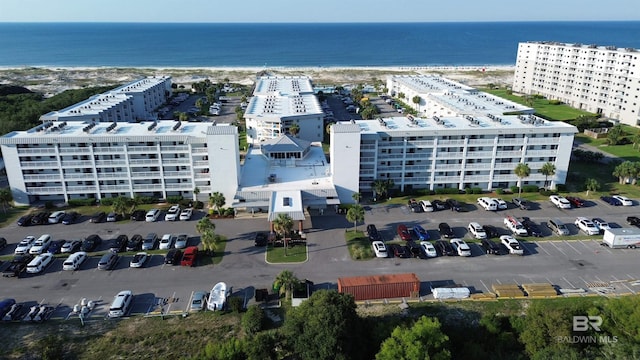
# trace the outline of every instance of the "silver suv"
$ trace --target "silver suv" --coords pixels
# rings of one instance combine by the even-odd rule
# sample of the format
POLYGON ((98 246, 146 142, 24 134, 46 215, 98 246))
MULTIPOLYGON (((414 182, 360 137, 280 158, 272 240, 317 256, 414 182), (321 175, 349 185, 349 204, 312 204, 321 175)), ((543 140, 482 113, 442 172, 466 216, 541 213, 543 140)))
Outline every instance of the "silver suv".
POLYGON ((552 232, 558 234, 556 235, 565 236, 570 234, 568 229, 566 225, 561 221, 558 219, 549 219, 547 223, 552 232))

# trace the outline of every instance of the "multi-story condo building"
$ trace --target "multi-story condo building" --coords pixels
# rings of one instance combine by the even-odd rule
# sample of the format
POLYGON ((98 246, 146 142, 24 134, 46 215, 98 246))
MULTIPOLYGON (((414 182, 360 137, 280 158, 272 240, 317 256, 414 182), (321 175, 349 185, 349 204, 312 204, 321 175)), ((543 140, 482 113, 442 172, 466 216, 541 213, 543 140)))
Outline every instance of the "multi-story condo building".
POLYGON ((551 99, 559 100, 573 107, 614 119, 626 124, 635 126, 640 124, 640 53, 637 49, 629 48, 624 49, 611 46, 604 46, 560 43, 556 42, 526 42, 519 44, 514 79, 512 88, 514 92, 525 94, 539 94, 551 99))
POLYGON ((531 184, 543 186, 546 180, 544 175, 538 172, 544 163, 551 162, 556 166, 556 174, 548 178, 552 187, 566 180, 574 134, 578 131, 574 126, 561 122, 552 122, 530 115, 488 115, 482 116, 453 116, 425 118, 415 118, 411 116, 372 120, 363 120, 337 123, 331 127, 331 173, 341 201, 350 202, 349 198, 353 192, 372 191, 372 181, 391 179, 399 191, 410 191, 414 189, 425 189, 478 187, 488 190, 518 185, 520 181, 513 171, 518 163, 526 163, 531 169, 530 176, 522 180, 522 185, 531 184))
POLYGON ((276 138, 289 133, 292 125, 296 124, 299 130, 296 137, 313 142, 322 141, 324 129, 323 122, 324 113, 314 93, 310 78, 305 76, 285 77, 259 77, 252 97, 246 109, 244 116, 247 128, 247 142, 257 144, 263 141, 276 138))
POLYGON ((159 198, 180 194, 186 198, 193 197, 194 189, 198 188, 203 198, 207 198, 211 192, 219 191, 231 202, 239 182, 238 129, 233 126, 215 126, 210 123, 185 123, 170 121, 135 123, 102 123, 70 121, 66 122, 46 122, 28 131, 15 131, 0 137, 0 145, 5 161, 7 174, 14 200, 18 204, 27 204, 39 201, 65 201, 76 198, 96 198, 144 195, 159 198))
POLYGON ((171 77, 167 76, 143 78, 104 93, 93 96, 88 99, 58 111, 54 111, 41 116, 40 121, 83 121, 106 122, 132 122, 146 120, 157 120, 156 110, 167 102, 172 93, 171 82, 171 77))

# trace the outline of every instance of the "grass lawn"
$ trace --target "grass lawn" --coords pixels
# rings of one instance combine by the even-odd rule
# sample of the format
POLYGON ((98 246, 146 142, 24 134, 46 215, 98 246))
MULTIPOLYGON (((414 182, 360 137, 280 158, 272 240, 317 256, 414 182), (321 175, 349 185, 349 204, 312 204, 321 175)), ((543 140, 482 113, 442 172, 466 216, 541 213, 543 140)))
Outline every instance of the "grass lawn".
POLYGON ((352 259, 357 260, 367 260, 373 258, 374 254, 369 240, 362 231, 355 231, 352 229, 350 229, 345 232, 345 238, 350 255, 352 259))
POLYGON ((298 263, 303 262, 307 260, 307 249, 306 245, 296 244, 295 246, 286 248, 282 246, 276 247, 268 245, 267 250, 267 262, 272 263, 298 263))
POLYGON ((11 207, 7 208, 6 212, 0 210, 0 227, 3 227, 9 224, 15 223, 22 215, 27 214, 31 209, 27 207, 11 207))
MULTIPOLYGON (((551 120, 561 120, 559 121, 571 120, 581 115, 593 116, 594 114, 570 107, 570 106, 563 104, 559 104, 555 105, 550 103, 548 99, 534 99, 533 107, 535 110, 535 114, 551 120)), ((527 105, 523 97, 515 95, 509 95, 506 89, 493 89, 483 88, 482 91, 504 98, 523 105, 527 105)))

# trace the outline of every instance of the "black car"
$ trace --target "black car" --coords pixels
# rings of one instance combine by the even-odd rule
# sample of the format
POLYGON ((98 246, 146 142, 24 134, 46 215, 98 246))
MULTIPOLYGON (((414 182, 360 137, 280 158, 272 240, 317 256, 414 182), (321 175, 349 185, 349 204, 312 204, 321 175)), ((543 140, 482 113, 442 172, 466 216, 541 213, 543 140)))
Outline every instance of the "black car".
POLYGON ((59 254, 61 251, 62 245, 67 241, 63 240, 57 240, 51 242, 47 250, 47 252, 51 253, 52 254, 59 254))
POLYGON ((29 262, 33 261, 34 256, 29 254, 19 255, 13 258, 10 264, 3 272, 3 277, 18 277, 26 268, 29 262))
POLYGON ((33 216, 32 214, 28 214, 23 216, 18 219, 17 224, 20 226, 27 226, 31 225, 32 220, 33 216))
POLYGON ((80 216, 81 215, 77 212, 73 211, 66 213, 61 222, 63 223, 61 224, 67 225, 75 223, 80 216))
POLYGON ((626 218, 627 223, 634 226, 640 226, 640 218, 636 216, 630 216, 626 218))
POLYGON ((104 212, 98 212, 91 216, 90 221, 92 223, 101 223, 105 221, 106 219, 106 213, 104 212))
POLYGON ((145 221, 146 212, 143 210, 139 209, 132 212, 130 219, 134 221, 145 221))
POLYGON ((531 207, 530 203, 528 200, 521 198, 514 198, 513 197, 512 202, 514 205, 522 210, 529 210, 531 207))
POLYGON ((374 224, 369 224, 366 229, 367 235, 369 239, 371 242, 376 241, 382 241, 382 238, 379 232, 374 224))
POLYGON ((39 212, 32 217, 31 222, 32 225, 40 225, 48 223, 48 219, 51 213, 47 212, 39 212))
POLYGON ((409 241, 406 246, 409 250, 410 253, 414 258, 427 259, 427 256, 422 247, 418 244, 412 241, 409 241))
POLYGON ((136 234, 131 237, 127 243, 126 247, 126 251, 135 251, 140 250, 142 245, 143 239, 141 235, 137 234, 136 234))
POLYGON ((268 238, 267 233, 263 232, 257 232, 255 237, 254 244, 254 245, 259 247, 266 246, 268 242, 268 238))
POLYGON ((391 251, 395 257, 400 258, 410 258, 411 256, 409 250, 404 246, 397 244, 390 244, 392 245, 388 245, 389 250, 391 250, 391 251))
POLYGON ((442 236, 446 238, 451 238, 455 236, 455 235, 452 229, 448 224, 443 222, 444 223, 440 223, 438 227, 441 235, 442 236))
POLYGON ((419 213, 423 212, 422 206, 414 199, 411 199, 408 201, 408 205, 412 212, 419 213))
POLYGON ((446 202, 450 209, 451 207, 452 211, 454 211, 458 212, 462 211, 463 208, 461 203, 456 200, 452 199, 447 199, 446 202))
POLYGON ((499 244, 492 240, 487 238, 481 240, 481 245, 484 250, 486 254, 500 255, 502 254, 502 250, 499 244))
POLYGON ((119 256, 114 252, 106 252, 101 258, 98 263, 98 269, 101 270, 110 270, 114 268, 118 261, 119 260, 119 256))
POLYGON ((601 196, 600 199, 610 205, 617 206, 621 206, 623 205, 621 201, 617 199, 610 196, 601 196))
POLYGON ((434 243, 435 249, 439 252, 440 256, 454 256, 458 254, 456 252, 452 245, 448 241, 444 240, 438 240, 434 243))
POLYGON ((584 200, 581 199, 577 197, 571 196, 566 196, 565 198, 570 202, 573 207, 583 207, 585 204, 584 200))
POLYGON ((539 237, 543 236, 542 232, 538 226, 538 225, 529 218, 527 217, 523 217, 521 222, 524 227, 527 231, 529 236, 539 237))
POLYGON ((1 237, 0 238, 0 249, 4 249, 7 245, 7 240, 5 238, 1 237))
POLYGON ((482 227, 485 232, 487 236, 487 238, 491 238, 498 237, 499 235, 497 228, 491 225, 483 225, 482 227))
POLYGON ((165 257, 164 263, 166 264, 179 265, 182 258, 182 251, 178 249, 173 248, 168 251, 165 257))
POLYGON ((447 204, 446 203, 439 200, 435 200, 431 201, 433 207, 436 211, 440 210, 444 210, 448 208, 447 204))
POLYGON ((110 246, 110 250, 113 252, 122 252, 126 251, 127 244, 129 240, 127 235, 123 234, 121 234, 116 238, 112 240, 110 246))
POLYGON ((96 250, 100 244, 101 244, 102 240, 98 235, 94 234, 89 236, 82 242, 81 248, 83 252, 91 252, 96 250))

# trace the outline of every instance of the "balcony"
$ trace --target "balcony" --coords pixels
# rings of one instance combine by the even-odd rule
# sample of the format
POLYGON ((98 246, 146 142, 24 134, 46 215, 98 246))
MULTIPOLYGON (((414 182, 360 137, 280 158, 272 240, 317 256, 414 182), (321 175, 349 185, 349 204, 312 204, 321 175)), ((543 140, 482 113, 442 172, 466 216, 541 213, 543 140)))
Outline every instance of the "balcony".
POLYGON ((163 166, 165 164, 170 164, 189 165, 190 163, 190 159, 188 158, 180 158, 176 159, 163 159, 162 162, 163 166))
POLYGON ((99 179, 113 179, 117 178, 124 179, 128 179, 130 174, 126 171, 121 171, 119 172, 107 172, 97 173, 98 180, 99 179))
MULTIPOLYGON (((63 154, 75 153, 82 154, 86 154, 91 152, 91 148, 87 147, 59 147, 58 151, 63 154)), ((54 150, 50 149, 50 152, 54 150)))
POLYGON ((163 188, 162 184, 133 184, 133 190, 135 191, 139 191, 158 190, 162 190, 163 188))
POLYGON ((161 177, 161 172, 159 171, 132 171, 131 174, 131 178, 140 179, 156 179, 161 177))
POLYGON ((116 153, 123 153, 124 151, 123 147, 121 146, 114 147, 116 146, 112 147, 95 147, 93 151, 94 153, 98 154, 109 153, 107 154, 116 153))
POLYGON ((210 177, 210 173, 196 173, 194 177, 196 179, 209 179, 210 177))
POLYGON ((209 165, 209 161, 207 160, 201 160, 197 161, 193 161, 194 168, 195 166, 202 167, 208 167, 209 165))
POLYGON ((192 147, 191 153, 196 154, 208 153, 208 148, 206 147, 192 147))
POLYGON ((158 153, 158 147, 156 146, 127 146, 127 152, 132 153, 151 153, 155 154, 158 153))
POLYGON ((67 186, 66 189, 68 193, 81 193, 92 192, 96 192, 98 186, 94 185, 89 186, 83 185, 85 186, 67 186))
POLYGON ((129 162, 130 165, 158 165, 159 163, 159 159, 130 159, 129 162))
POLYGON ((95 180, 95 175, 92 173, 67 173, 65 174, 64 175, 64 179, 67 180, 95 180))
POLYGON ((99 185, 100 190, 103 191, 128 191, 130 190, 130 186, 128 185, 99 185))
POLYGON ((435 176, 434 182, 459 182, 461 177, 460 175, 455 175, 457 176, 435 176))
POLYGON ((110 167, 123 165, 127 165, 127 164, 126 160, 95 160, 95 164, 97 168, 98 166, 103 167, 110 167))
POLYGON ((63 194, 63 190, 62 186, 52 186, 50 187, 26 187, 26 192, 31 195, 40 195, 59 194, 63 194))
POLYGON ((72 167, 89 168, 93 168, 93 161, 89 160, 71 160, 69 161, 62 161, 61 164, 62 167, 72 167))
POLYGON ((59 166, 57 161, 21 161, 20 164, 21 168, 26 169, 34 169, 51 168, 58 168, 59 166))
POLYGON ((192 172, 190 171, 164 171, 164 177, 192 177, 192 172))
POLYGON ((187 145, 177 145, 175 146, 161 146, 160 150, 162 153, 169 152, 188 152, 189 150, 189 146, 187 145))
POLYGON ((50 155, 54 152, 54 148, 19 148, 17 151, 18 155, 39 154, 45 154, 50 155))
POLYGON ((194 187, 192 183, 190 182, 186 182, 188 183, 173 183, 165 184, 165 188, 168 189, 176 189, 188 191, 193 190, 194 187))
POLYGON ((23 175, 23 178, 25 182, 37 181, 48 180, 60 181, 61 179, 60 175, 58 174, 43 174, 39 175, 23 175))

